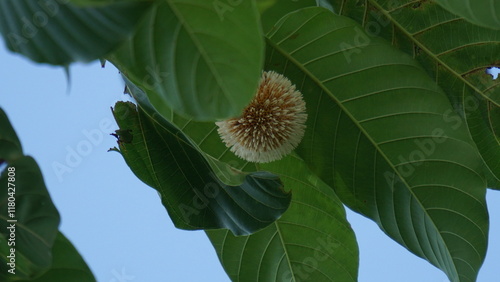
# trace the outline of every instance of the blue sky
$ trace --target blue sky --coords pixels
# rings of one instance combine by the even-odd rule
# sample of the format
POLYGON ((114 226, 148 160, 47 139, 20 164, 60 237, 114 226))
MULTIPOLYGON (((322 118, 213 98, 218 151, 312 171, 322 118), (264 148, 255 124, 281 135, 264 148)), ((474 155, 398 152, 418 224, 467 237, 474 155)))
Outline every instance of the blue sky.
MULTIPOLYGON (((63 69, 44 65, 36 65, 21 57, 8 52, 1 43, 0 52, 0 105, 8 115, 21 140, 25 153, 34 157, 40 166, 50 193, 62 217, 61 230, 75 245, 91 268, 98 281, 108 282, 171 281, 229 281, 220 264, 213 248, 204 233, 179 230, 173 226, 156 192, 138 180, 129 169, 119 154, 106 151, 116 145, 115 138, 109 135, 117 128, 109 108, 117 101, 129 99, 123 93, 123 84, 117 70, 109 64, 102 70, 98 62, 71 66, 71 78, 69 87, 63 69), (64 165, 68 170, 60 170, 64 165)), ((380 282, 418 281, 441 282, 448 281, 443 273, 425 261, 413 255, 385 236, 373 222, 349 211, 347 215, 357 236, 360 249, 360 270, 359 281, 380 282)), ((500 258, 500 192, 488 191, 487 199, 489 205, 491 226, 489 252, 477 281, 493 281, 498 278, 498 262, 500 258)))

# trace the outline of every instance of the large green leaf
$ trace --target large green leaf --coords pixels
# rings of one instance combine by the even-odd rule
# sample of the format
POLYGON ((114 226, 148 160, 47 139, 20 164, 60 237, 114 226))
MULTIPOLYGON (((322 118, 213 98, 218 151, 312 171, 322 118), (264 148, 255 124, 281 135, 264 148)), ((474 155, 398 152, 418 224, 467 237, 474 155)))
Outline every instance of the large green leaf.
POLYGON ((368 0, 360 5, 353 1, 329 0, 340 14, 353 18, 363 25, 372 35, 379 35, 391 41, 393 45, 417 59, 447 94, 456 111, 465 118, 465 123, 460 119, 454 117, 452 112, 446 112, 445 119, 455 127, 466 125, 481 154, 486 166, 485 170, 488 175, 488 187, 495 188, 500 188, 500 132, 493 130, 500 122, 493 112, 500 108, 500 80, 494 80, 486 73, 486 69, 491 66, 500 66, 500 31, 476 26, 444 9, 433 1, 421 1, 417 2, 409 0, 397 1, 368 0))
POLYGON ((234 281, 338 281, 346 282, 357 281, 358 265, 358 250, 354 234, 347 221, 343 205, 330 188, 313 176, 307 169, 301 160, 295 157, 289 156, 283 160, 259 166, 279 175, 287 188, 293 190, 293 198, 289 209, 279 220, 262 230, 252 235, 237 237, 224 230, 207 231, 207 234, 215 248, 221 262, 230 278, 234 281))
POLYGON ((149 94, 157 96, 161 99, 151 99, 157 108, 165 104, 182 114, 200 120, 213 120, 237 115, 255 94, 262 67, 264 52, 258 14, 254 1, 165 0, 158 2, 139 27, 133 38, 109 58, 129 79, 141 88, 152 90, 149 94))
POLYGON ((179 128, 190 140, 196 148, 205 158, 211 167, 214 173, 221 181, 227 185, 236 186, 243 183, 245 173, 238 172, 253 172, 257 171, 255 164, 244 161, 235 156, 225 145, 222 141, 217 132, 217 127, 214 122, 202 122, 184 118, 175 112, 167 105, 154 102, 160 98, 154 95, 146 95, 145 92, 152 92, 149 90, 143 91, 139 89, 131 81, 124 77, 125 82, 128 88, 132 90, 130 93, 141 107, 145 109, 149 109, 150 113, 157 112, 179 128), (160 106, 153 109, 152 104, 160 106))
MULTIPOLYGON (((290 202, 291 195, 283 190, 282 184, 278 177, 270 173, 264 172, 259 172, 243 175, 244 181, 240 186, 229 186, 224 184, 218 179, 206 160, 201 153, 197 151, 181 131, 164 119, 152 108, 146 109, 138 108, 132 103, 117 102, 114 109, 114 115, 120 128, 117 132, 120 151, 127 163, 135 174, 144 182, 155 189, 160 193, 162 201, 175 225, 179 228, 191 230, 225 228, 230 229, 235 235, 243 235, 250 234, 267 226, 273 222, 285 212, 290 202)), ((140 89, 130 89, 134 92, 140 89)))
POLYGON ((95 282, 96 280, 91 271, 72 243, 60 232, 57 235, 57 236, 52 249, 53 261, 50 269, 41 276, 31 280, 26 280, 25 282, 29 281, 36 282, 65 282, 69 281, 74 282, 95 282))
POLYGON ((481 1, 475 0, 476 1, 468 0, 435 0, 438 4, 442 6, 448 10, 462 17, 475 24, 490 28, 496 29, 500 29, 500 2, 496 0, 485 0, 481 1))
POLYGON ((51 266, 52 258, 51 250, 57 235, 60 219, 59 214, 52 201, 44 183, 39 167, 31 157, 24 156, 8 163, 8 167, 4 170, 0 178, 0 185, 1 189, 0 200, 0 280, 4 281, 8 280, 31 279, 41 274, 51 266), (8 265, 13 255, 15 259, 14 265, 8 265), (15 267, 15 275, 7 271, 15 267), (7 209, 13 202, 16 209, 7 209))
POLYGON ((11 0, 0 0, 0 30, 10 50, 21 54, 36 62, 46 63, 65 66, 75 61, 89 61, 94 60, 105 55, 115 48, 129 36, 138 21, 150 4, 143 2, 136 2, 117 3, 94 8, 79 8, 66 1, 11 0))
POLYGON ((358 24, 345 17, 336 15, 322 8, 308 8, 285 17, 268 36, 268 51, 266 68, 285 74, 303 92, 309 116, 305 136, 297 151, 319 177, 335 189, 345 204, 377 222, 388 235, 417 255, 424 258, 444 271, 452 281, 473 281, 484 259, 488 237, 488 216, 485 199, 485 182, 481 175, 482 162, 475 146, 464 127, 455 128, 443 118, 452 108, 446 96, 418 64, 409 56, 393 48, 382 39, 369 37, 358 24))

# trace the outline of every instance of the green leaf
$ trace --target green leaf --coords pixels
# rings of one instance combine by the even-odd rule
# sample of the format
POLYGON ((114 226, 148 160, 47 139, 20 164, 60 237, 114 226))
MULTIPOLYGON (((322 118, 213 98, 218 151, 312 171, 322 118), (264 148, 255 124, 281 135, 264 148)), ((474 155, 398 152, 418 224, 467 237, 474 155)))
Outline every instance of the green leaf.
POLYGON ((291 195, 283 190, 282 184, 278 177, 270 173, 264 172, 257 172, 245 175, 243 183, 239 186, 229 186, 222 183, 216 176, 202 154, 197 151, 181 131, 164 119, 152 109, 144 110, 131 103, 118 102, 113 112, 121 131, 118 133, 120 152, 133 172, 144 182, 155 189, 160 193, 162 201, 176 227, 189 230, 225 228, 230 229, 235 235, 245 235, 250 234, 267 226, 273 222, 285 212, 290 202, 291 195), (122 132, 129 132, 124 140, 122 132))
POLYGON ((53 260, 51 268, 41 276, 34 279, 25 281, 40 282, 61 282, 65 281, 78 282, 94 282, 96 279, 87 265, 76 249, 68 239, 60 232, 59 232, 52 248, 53 260))
POLYGON ((226 146, 222 141, 217 132, 217 127, 214 122, 202 122, 184 118, 175 112, 165 104, 159 103, 160 108, 153 107, 154 101, 160 99, 154 95, 147 95, 129 80, 124 76, 125 82, 131 94, 140 106, 152 115, 158 113, 167 119, 170 123, 174 124, 189 138, 191 142, 196 148, 205 158, 211 167, 214 173, 224 184, 232 186, 237 186, 243 183, 245 174, 240 172, 253 172, 257 171, 255 164, 244 161, 235 156, 226 146), (151 103, 149 97, 151 98, 151 103))
POLYGON ((307 129, 303 140, 296 151, 320 178, 335 189, 338 195, 346 205, 377 222, 388 235, 417 255, 424 258, 444 271, 452 281, 474 281, 485 256, 488 238, 488 216, 485 199, 485 182, 481 175, 482 163, 476 148, 465 127, 455 128, 444 119, 446 113, 452 112, 452 108, 444 93, 412 58, 393 48, 382 39, 369 37, 358 24, 345 17, 336 15, 322 8, 309 8, 287 15, 268 36, 268 51, 266 67, 286 75, 304 94, 308 112, 307 129))
POLYGON ((0 186, 2 190, 0 197, 0 253, 0 280, 4 281, 9 279, 31 279, 41 274, 50 267, 52 260, 51 250, 57 235, 57 231, 60 220, 59 214, 52 201, 44 183, 40 169, 32 157, 24 156, 10 162, 0 177, 0 186), (15 276, 7 271, 13 267, 6 264, 11 262, 12 252, 15 259, 15 276), (12 209, 13 202, 16 210, 12 209))
POLYGON ((257 0, 257 4, 261 13, 261 21, 264 32, 266 33, 271 30, 271 29, 277 21, 287 14, 293 11, 306 7, 312 6, 316 6, 316 0, 303 0, 299 1, 281 0, 257 0))
POLYGON ((446 119, 456 127, 467 126, 470 133, 478 148, 485 165, 485 173, 488 179, 488 187, 500 188, 500 151, 499 132, 494 130, 495 124, 498 120, 492 119, 494 111, 500 108, 500 80, 493 80, 490 75, 486 74, 486 69, 492 66, 500 66, 500 31, 477 26, 449 12, 433 1, 421 1, 417 2, 409 0, 395 2, 391 1, 369 0, 364 5, 358 5, 353 1, 330 0, 334 5, 336 11, 343 15, 351 17, 363 25, 371 35, 379 35, 391 41, 393 45, 417 59, 429 74, 447 94, 455 109, 465 120, 465 123, 457 117, 452 112, 446 113, 446 119))
POLYGON ((472 23, 485 27, 495 29, 500 29, 500 2, 493 0, 480 1, 464 0, 435 0, 437 3, 449 11, 462 17, 466 19, 472 23))
POLYGON ((23 155, 21 143, 20 142, 15 131, 10 123, 8 117, 1 107, 0 109, 0 165, 4 161, 11 161, 17 159, 23 155))
POLYGON ((237 237, 224 230, 207 231, 207 234, 215 248, 223 266, 232 281, 357 281, 359 255, 355 236, 347 220, 343 205, 331 189, 311 174, 300 159, 289 155, 283 160, 260 166, 279 175, 287 188, 293 190, 293 198, 290 207, 281 218, 271 225, 253 235, 237 237))
POLYGON ((156 108, 161 108, 163 103, 184 115, 198 120, 211 121, 238 115, 255 94, 261 73, 264 53, 258 14, 254 1, 240 1, 170 0, 168 1, 159 1, 141 24, 133 37, 108 59, 135 84, 143 89, 150 90, 147 94, 159 97, 159 99, 150 98, 156 108))
POLYGON ((36 62, 66 66, 75 61, 87 62, 104 56, 114 49, 129 36, 138 21, 150 5, 144 2, 137 2, 117 3, 94 8, 79 8, 66 1, 11 0, 1 0, 0 5, 0 31, 4 37, 8 48, 12 51, 23 55, 36 62))

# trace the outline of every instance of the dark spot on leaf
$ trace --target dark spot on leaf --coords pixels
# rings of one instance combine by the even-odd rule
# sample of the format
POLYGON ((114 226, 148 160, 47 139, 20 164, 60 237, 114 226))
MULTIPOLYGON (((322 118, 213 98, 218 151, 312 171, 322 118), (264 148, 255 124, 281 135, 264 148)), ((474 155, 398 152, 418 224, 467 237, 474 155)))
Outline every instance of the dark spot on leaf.
POLYGON ((418 46, 419 45, 414 44, 414 57, 416 57, 420 55, 422 49, 418 46))
POLYGON ((133 139, 133 137, 132 130, 128 129, 118 129, 120 130, 116 130, 115 133, 112 133, 110 134, 118 139, 117 143, 121 145, 121 143, 131 143, 133 139))
POLYGON ((419 1, 415 3, 411 6, 413 10, 414 9, 417 9, 422 8, 423 4, 425 4, 425 3, 429 1, 427 0, 422 0, 420 1, 419 1))
POLYGON ((378 8, 372 5, 368 5, 368 9, 371 11, 375 12, 376 13, 380 13, 378 8))
POLYGON ((299 36, 299 33, 296 33, 292 35, 291 34, 290 39, 294 40, 295 39, 299 36))

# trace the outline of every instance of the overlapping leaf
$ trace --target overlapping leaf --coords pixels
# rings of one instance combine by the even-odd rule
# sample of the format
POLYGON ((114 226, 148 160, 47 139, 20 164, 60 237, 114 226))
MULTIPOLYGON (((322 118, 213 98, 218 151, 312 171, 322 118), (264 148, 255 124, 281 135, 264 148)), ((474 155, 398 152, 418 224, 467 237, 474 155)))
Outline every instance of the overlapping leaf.
POLYGON ((221 262, 230 278, 235 281, 357 281, 358 265, 358 250, 354 234, 347 221, 344 208, 340 201, 330 188, 312 176, 301 159, 290 156, 281 161, 260 166, 279 175, 287 188, 293 190, 293 198, 289 209, 279 220, 262 230, 252 235, 237 237, 224 230, 207 231, 207 234, 215 248, 221 262))
MULTIPOLYGON (((391 41, 393 45, 416 58, 447 94, 456 111, 465 118, 466 123, 451 117, 446 119, 457 127, 466 125, 481 154, 486 166, 485 170, 488 175, 488 188, 500 188, 500 135, 494 129, 500 122, 494 113, 500 106, 500 79, 494 80, 486 73, 486 69, 492 66, 500 66, 500 31, 477 26, 447 11, 432 1, 392 1, 370 0, 358 6, 355 1, 328 0, 335 6, 335 10, 339 13, 357 20, 372 35, 379 35, 391 41)), ((489 6, 478 2, 470 5, 477 6, 489 6)), ((459 2, 453 4, 459 6, 459 2)), ((496 8, 491 10, 493 14, 496 8)))
POLYGON ((197 151, 181 131, 165 120, 152 108, 144 109, 140 106, 137 110, 135 104, 119 102, 115 105, 114 114, 120 129, 117 133, 119 137, 120 152, 132 170, 140 179, 160 193, 162 201, 175 225, 179 228, 192 230, 199 229, 208 229, 227 228, 237 235, 243 235, 250 234, 267 226, 273 222, 285 212, 290 202, 291 194, 285 193, 281 182, 277 176, 266 172, 259 172, 243 175, 244 181, 240 186, 229 186, 224 184, 218 179, 201 153, 197 151))
POLYGON ((66 1, 11 0, 1 0, 0 5, 0 30, 9 49, 25 56, 36 62, 66 66, 75 61, 90 61, 102 57, 115 48, 130 35, 138 21, 149 6, 146 2, 129 1, 92 8, 79 8, 66 1))
POLYGON ((222 141, 217 132, 217 127, 214 122, 202 122, 184 118, 175 112, 167 105, 160 103, 154 103, 160 98, 155 95, 151 95, 150 90, 143 91, 138 89, 139 88, 124 76, 124 79, 128 88, 133 90, 130 94, 135 98, 139 105, 150 110, 152 112, 157 112, 182 131, 196 147, 199 152, 203 155, 211 167, 214 173, 221 181, 227 185, 236 186, 242 184, 244 177, 242 172, 253 172, 257 171, 256 165, 240 159, 231 152, 229 150, 222 141), (151 103, 159 106, 153 110, 151 103), (144 92, 148 92, 147 96, 144 92))
POLYGON ((305 96, 309 118, 305 137, 297 151, 318 176, 336 190, 341 200, 355 210, 376 221, 387 234, 410 250, 443 270, 452 281, 473 281, 484 259, 487 247, 488 217, 485 199, 485 182, 481 175, 481 160, 474 144, 464 127, 455 128, 445 120, 446 114, 451 115, 452 108, 446 96, 425 72, 411 57, 396 50, 383 40, 367 36, 361 27, 351 20, 320 8, 308 8, 285 17, 268 36, 268 51, 266 68, 282 73, 294 82, 305 96))
POLYGON ((260 77, 264 54, 258 14, 254 1, 238 1, 168 0, 158 2, 139 27, 134 37, 109 58, 132 82, 144 89, 152 90, 150 95, 156 96, 160 99, 150 98, 158 109, 165 104, 182 114, 199 120, 212 121, 218 118, 225 118, 237 115, 254 95, 260 77))

